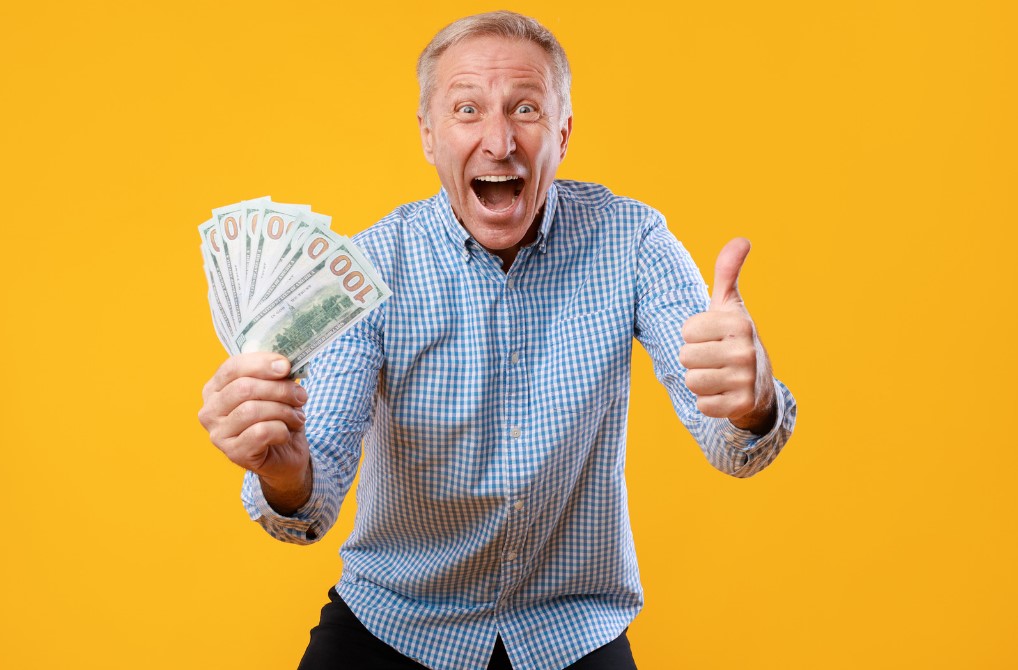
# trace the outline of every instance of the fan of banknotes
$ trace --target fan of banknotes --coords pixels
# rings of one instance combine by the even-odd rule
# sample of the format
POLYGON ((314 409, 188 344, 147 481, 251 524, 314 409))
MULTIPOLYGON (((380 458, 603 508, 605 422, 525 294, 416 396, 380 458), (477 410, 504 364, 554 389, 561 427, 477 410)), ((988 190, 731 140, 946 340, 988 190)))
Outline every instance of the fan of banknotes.
POLYGON ((295 377, 302 371, 309 358, 382 303, 392 294, 359 249, 348 238, 335 234, 330 228, 331 217, 314 212, 306 205, 274 203, 268 196, 212 210, 213 217, 199 226, 213 325, 220 340, 230 354, 272 350, 289 358, 295 377))

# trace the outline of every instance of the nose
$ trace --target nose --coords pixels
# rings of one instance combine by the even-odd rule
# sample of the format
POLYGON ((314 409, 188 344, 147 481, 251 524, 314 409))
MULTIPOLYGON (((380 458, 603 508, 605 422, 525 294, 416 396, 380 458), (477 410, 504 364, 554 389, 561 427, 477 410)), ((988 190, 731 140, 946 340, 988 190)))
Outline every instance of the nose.
POLYGON ((486 156, 494 160, 500 161, 509 158, 516 150, 513 124, 504 114, 493 114, 487 119, 482 140, 482 148, 486 156))

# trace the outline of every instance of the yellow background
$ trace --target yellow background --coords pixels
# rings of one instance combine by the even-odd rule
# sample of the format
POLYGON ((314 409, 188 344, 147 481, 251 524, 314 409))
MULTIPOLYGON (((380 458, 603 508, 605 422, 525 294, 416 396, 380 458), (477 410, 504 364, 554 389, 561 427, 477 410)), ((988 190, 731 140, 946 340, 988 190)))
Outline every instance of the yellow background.
MULTIPOLYGON (((1018 665, 1015 393, 1015 290, 1018 18, 1014 2, 870 0, 840 3, 773 1, 667 3, 515 2, 510 7, 536 16, 560 36, 574 67, 575 134, 560 176, 595 181, 659 207, 711 280, 716 253, 731 236, 746 235, 755 245, 742 278, 743 293, 782 378, 800 402, 798 432, 774 466, 750 481, 730 479, 711 469, 673 414, 642 350, 637 346, 628 461, 632 516, 648 603, 630 631, 640 668, 1004 668, 1018 665)), ((433 33, 453 18, 498 6, 472 2, 390 3, 57 3, 38 1, 0 7, 0 182, 2 189, 2 444, 0 507, 5 519, 0 575, 0 664, 5 668, 294 668, 341 564, 335 552, 352 525, 352 503, 322 543, 304 548, 276 543, 246 519, 238 499, 240 472, 211 446, 196 419, 202 385, 224 356, 210 324, 196 228, 214 207, 265 194, 332 214, 336 231, 353 235, 401 203, 433 194, 438 179, 422 157, 415 121, 414 59, 433 33)))

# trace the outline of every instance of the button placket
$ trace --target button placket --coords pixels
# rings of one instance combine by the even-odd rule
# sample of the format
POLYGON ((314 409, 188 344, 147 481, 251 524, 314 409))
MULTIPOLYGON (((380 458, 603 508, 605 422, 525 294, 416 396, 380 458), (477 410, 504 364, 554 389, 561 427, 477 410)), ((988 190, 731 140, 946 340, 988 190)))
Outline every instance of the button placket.
POLYGON ((518 274, 521 268, 525 266, 526 256, 522 254, 517 259, 517 265, 506 278, 503 286, 504 312, 503 324, 505 328, 501 342, 503 352, 505 389, 503 413, 506 429, 506 441, 505 462, 507 470, 505 479, 507 507, 506 534, 502 552, 501 589, 513 591, 523 568, 524 542, 526 527, 521 491, 526 487, 524 465, 527 461, 524 455, 527 445, 524 433, 527 428, 527 382, 521 354, 525 346, 526 327, 519 327, 526 322, 521 312, 523 305, 518 274))

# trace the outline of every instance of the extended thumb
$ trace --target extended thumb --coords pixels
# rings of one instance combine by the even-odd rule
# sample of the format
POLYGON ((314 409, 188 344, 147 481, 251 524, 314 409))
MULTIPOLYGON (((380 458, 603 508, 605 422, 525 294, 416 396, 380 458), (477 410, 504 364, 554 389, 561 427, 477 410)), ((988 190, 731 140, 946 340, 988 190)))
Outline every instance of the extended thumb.
POLYGON ((714 283, 710 306, 711 310, 721 309, 728 301, 741 299, 738 292, 738 282, 739 274, 752 245, 747 238, 734 238, 726 244, 718 255, 715 268, 714 283))

